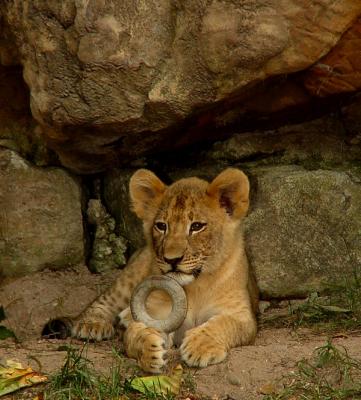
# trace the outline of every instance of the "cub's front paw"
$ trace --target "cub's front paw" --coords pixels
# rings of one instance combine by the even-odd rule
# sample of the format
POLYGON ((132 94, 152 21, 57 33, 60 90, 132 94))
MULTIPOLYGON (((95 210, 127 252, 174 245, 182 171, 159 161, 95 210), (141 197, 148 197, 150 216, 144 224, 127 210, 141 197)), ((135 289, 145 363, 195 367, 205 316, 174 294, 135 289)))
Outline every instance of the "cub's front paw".
POLYGON ((198 327, 192 329, 187 332, 180 349, 182 360, 185 361, 188 366, 197 367, 205 367, 209 365, 218 363, 224 360, 227 355, 225 347, 216 342, 212 337, 207 335, 203 327, 198 327))
POLYGON ((114 335, 114 328, 112 323, 108 321, 104 321, 95 319, 81 319, 74 322, 71 332, 73 337, 81 339, 86 339, 100 341, 104 339, 111 339, 114 335))
POLYGON ((125 334, 124 340, 127 354, 131 357, 136 358, 140 367, 145 371, 153 373, 160 373, 163 367, 166 363, 165 357, 167 352, 166 347, 166 336, 155 329, 147 327, 143 323, 137 322, 132 322, 129 326, 125 334))
POLYGON ((142 369, 148 372, 156 373, 160 373, 163 367, 166 363, 165 358, 166 354, 165 343, 165 339, 159 332, 154 329, 150 328, 146 328, 146 331, 142 334, 143 344, 143 348, 139 358, 139 364, 142 369))

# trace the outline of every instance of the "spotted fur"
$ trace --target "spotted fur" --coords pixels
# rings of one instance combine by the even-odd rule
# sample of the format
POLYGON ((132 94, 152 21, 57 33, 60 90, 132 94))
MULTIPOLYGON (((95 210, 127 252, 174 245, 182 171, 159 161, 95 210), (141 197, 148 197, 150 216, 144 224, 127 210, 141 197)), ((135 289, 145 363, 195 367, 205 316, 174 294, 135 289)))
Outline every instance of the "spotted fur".
MULTIPOLYGON (((165 274, 174 278, 185 288, 188 301, 188 312, 183 325, 171 335, 180 350, 182 358, 188 365, 202 367, 222 361, 232 347, 253 343, 256 333, 255 311, 257 307, 258 293, 254 278, 249 270, 243 242, 242 221, 248 210, 249 194, 249 184, 244 172, 231 168, 224 171, 210 183, 197 178, 181 179, 168 187, 151 172, 143 169, 136 172, 130 180, 130 194, 134 211, 143 222, 146 246, 133 256, 110 290, 93 303, 75 322, 72 332, 73 336, 100 340, 114 335, 114 321, 118 314, 126 330, 124 337, 127 354, 137 359, 143 369, 152 372, 160 372, 165 363, 164 357, 171 342, 163 333, 132 320, 128 305, 132 289, 146 277, 153 274, 165 274)), ((166 315, 171 308, 170 299, 161 292, 153 291, 147 301, 148 310, 159 318, 166 315)))

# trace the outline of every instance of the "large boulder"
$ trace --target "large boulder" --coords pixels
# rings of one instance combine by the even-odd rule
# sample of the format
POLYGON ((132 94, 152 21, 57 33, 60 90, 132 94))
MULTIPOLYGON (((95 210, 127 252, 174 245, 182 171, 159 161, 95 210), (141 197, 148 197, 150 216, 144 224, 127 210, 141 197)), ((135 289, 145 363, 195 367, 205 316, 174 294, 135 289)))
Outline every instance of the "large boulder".
POLYGON ((256 170, 252 172, 254 186, 256 191, 252 203, 252 209, 246 221, 247 250, 251 264, 255 269, 260 289, 264 297, 277 297, 304 296, 313 291, 318 291, 351 278, 360 265, 361 257, 361 173, 359 169, 353 171, 319 170, 308 171, 301 167, 283 166, 256 170))
POLYGON ((84 242, 82 212, 82 193, 79 183, 65 171, 57 168, 44 169, 32 166, 13 151, 0 148, 0 277, 24 275, 33 272, 41 270, 47 267, 55 269, 78 265, 84 263, 84 242))
POLYGON ((63 164, 79 172, 95 172, 115 163, 119 164, 146 152, 172 147, 208 137, 208 131, 199 128, 213 121, 209 111, 213 109, 215 104, 223 104, 222 109, 243 103, 244 97, 259 82, 271 77, 288 74, 308 68, 329 52, 361 13, 361 2, 357 0, 345 0, 341 2, 330 0, 312 0, 305 2, 293 0, 253 0, 248 2, 187 0, 177 3, 166 0, 152 1, 116 0, 111 2, 85 1, 9 0, 0 4, 1 30, 5 39, 0 43, 0 56, 4 63, 12 64, 18 61, 24 66, 24 77, 30 89, 32 114, 42 126, 48 142, 58 153, 63 164), (196 129, 187 134, 173 128, 189 117, 205 112, 205 116, 196 119, 196 129))

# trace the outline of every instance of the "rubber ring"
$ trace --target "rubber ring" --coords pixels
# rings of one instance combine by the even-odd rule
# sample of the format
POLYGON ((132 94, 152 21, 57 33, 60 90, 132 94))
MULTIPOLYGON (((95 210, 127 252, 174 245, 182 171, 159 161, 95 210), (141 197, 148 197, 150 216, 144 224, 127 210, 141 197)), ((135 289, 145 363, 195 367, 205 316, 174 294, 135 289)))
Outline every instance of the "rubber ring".
POLYGON ((167 333, 175 331, 180 326, 181 326, 186 316, 188 306, 185 292, 182 286, 174 279, 164 275, 155 275, 147 278, 138 285, 133 292, 130 302, 130 307, 133 319, 136 321, 143 322, 146 326, 154 328, 167 333), (172 300, 172 309, 167 319, 162 320, 151 317, 148 313, 145 306, 147 298, 152 291, 157 289, 163 290, 168 293, 172 300))

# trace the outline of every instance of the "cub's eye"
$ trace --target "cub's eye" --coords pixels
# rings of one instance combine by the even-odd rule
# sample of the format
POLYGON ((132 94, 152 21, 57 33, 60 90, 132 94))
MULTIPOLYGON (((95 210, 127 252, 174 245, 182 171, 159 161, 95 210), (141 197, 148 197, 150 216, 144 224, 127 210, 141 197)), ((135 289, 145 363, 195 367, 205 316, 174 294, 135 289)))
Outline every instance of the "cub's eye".
POLYGON ((155 225, 154 225, 157 230, 161 232, 165 233, 167 229, 167 227, 166 223, 162 222, 156 222, 155 225))
POLYGON ((193 222, 190 227, 190 233, 197 232, 198 232, 204 229, 207 224, 202 222, 193 222))

